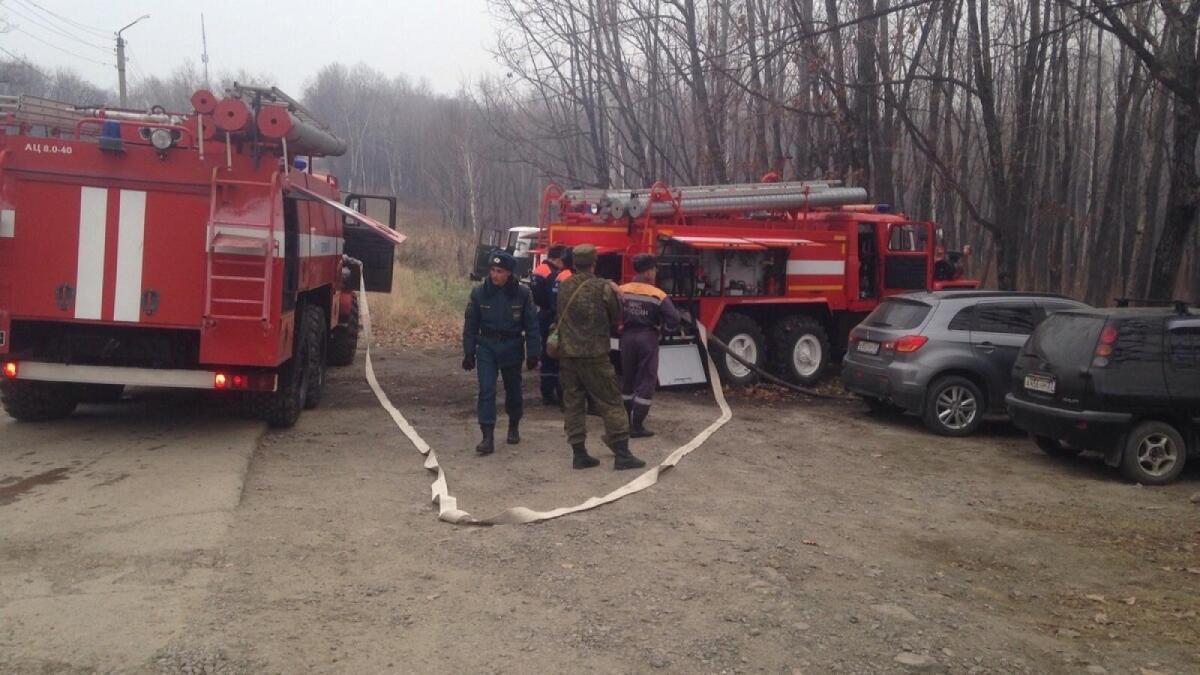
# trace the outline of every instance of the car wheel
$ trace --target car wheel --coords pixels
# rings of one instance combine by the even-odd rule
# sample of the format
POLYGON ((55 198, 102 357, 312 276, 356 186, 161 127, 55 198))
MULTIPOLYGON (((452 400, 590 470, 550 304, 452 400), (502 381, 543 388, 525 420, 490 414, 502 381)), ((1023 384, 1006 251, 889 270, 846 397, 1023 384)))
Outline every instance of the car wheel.
POLYGON ((1046 436, 1034 435, 1034 440, 1039 449, 1051 456, 1067 458, 1074 457, 1081 453, 1083 449, 1068 446, 1057 440, 1046 436))
POLYGON ((1171 424, 1158 421, 1146 421, 1137 425, 1128 436, 1123 453, 1121 467, 1122 472, 1129 480, 1148 485, 1163 485, 1174 481, 1182 471, 1186 460, 1187 448, 1181 435, 1171 424))
POLYGON ((935 380, 927 390, 923 418, 925 425, 931 430, 941 435, 958 437, 967 436, 975 432, 981 423, 985 408, 983 395, 977 386, 969 380, 960 376, 944 376, 935 380))
MULTIPOLYGON (((765 337, 760 325, 747 315, 736 313, 727 313, 719 322, 714 334, 720 340, 727 345, 729 350, 761 369, 766 356, 765 337)), ((717 366, 724 383, 735 385, 754 384, 758 379, 758 373, 727 354, 722 354, 717 360, 717 366)))

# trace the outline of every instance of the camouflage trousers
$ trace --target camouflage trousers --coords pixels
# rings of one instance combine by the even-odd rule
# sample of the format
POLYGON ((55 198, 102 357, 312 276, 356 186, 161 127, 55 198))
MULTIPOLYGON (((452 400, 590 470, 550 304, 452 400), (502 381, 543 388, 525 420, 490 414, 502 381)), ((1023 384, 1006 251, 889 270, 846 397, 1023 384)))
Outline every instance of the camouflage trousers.
POLYGON ((570 445, 586 442, 586 398, 590 396, 605 425, 604 442, 608 445, 628 440, 629 434, 629 418, 624 406, 613 366, 608 355, 582 358, 561 358, 560 363, 560 375, 565 413, 564 426, 570 445))

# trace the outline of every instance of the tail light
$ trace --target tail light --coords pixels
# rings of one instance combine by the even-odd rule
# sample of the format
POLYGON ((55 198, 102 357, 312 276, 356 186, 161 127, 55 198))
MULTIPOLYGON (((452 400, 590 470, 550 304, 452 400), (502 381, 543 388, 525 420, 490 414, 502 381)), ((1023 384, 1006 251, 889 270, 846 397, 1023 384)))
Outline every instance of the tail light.
POLYGON ((911 353, 916 351, 929 341, 925 335, 909 335, 897 339, 894 344, 894 348, 897 353, 911 353))
POLYGON ((3 376, 9 379, 15 379, 18 374, 18 364, 14 361, 8 361, 3 363, 3 376))
POLYGON ((235 373, 215 372, 213 378, 213 388, 220 390, 261 391, 274 391, 276 387, 276 375, 269 373, 235 373))
POLYGON ((1114 346, 1119 333, 1118 328, 1116 323, 1111 321, 1106 323, 1100 334, 1097 344, 1094 351, 1093 366, 1101 368, 1106 367, 1110 362, 1109 357, 1114 353, 1114 346))

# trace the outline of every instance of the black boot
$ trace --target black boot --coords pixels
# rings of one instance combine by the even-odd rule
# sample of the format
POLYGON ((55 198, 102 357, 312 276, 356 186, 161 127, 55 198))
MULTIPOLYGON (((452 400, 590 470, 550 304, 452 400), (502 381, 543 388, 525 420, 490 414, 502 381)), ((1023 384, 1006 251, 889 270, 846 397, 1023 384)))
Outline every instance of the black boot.
POLYGON ((573 444, 573 469, 585 469, 594 467, 599 464, 599 460, 589 455, 584 443, 573 444))
POLYGON ((635 469, 644 467, 646 463, 632 454, 629 449, 628 445, 628 441, 621 441, 610 446, 615 456, 614 465, 614 470, 620 470, 635 469))
POLYGON ((507 444, 514 445, 520 443, 519 424, 520 419, 510 419, 508 425, 507 437, 506 440, 507 444))
POLYGON ((649 409, 642 406, 637 406, 633 411, 631 415, 631 425, 630 438, 646 438, 654 436, 654 432, 649 430, 644 427, 645 420, 648 415, 649 409))
POLYGON ((480 425, 482 436, 482 440, 476 447, 475 451, 480 455, 487 455, 494 453, 494 432, 495 424, 491 425, 480 425))

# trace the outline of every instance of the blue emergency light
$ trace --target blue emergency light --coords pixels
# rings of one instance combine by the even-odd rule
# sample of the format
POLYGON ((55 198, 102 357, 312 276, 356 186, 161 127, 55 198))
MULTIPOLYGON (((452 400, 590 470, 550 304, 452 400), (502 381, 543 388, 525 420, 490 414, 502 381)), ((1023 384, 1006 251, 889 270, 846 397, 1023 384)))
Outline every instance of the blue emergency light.
POLYGON ((117 152, 123 152, 123 142, 121 136, 121 125, 119 121, 107 120, 101 124, 101 134, 98 141, 101 151, 117 152))

